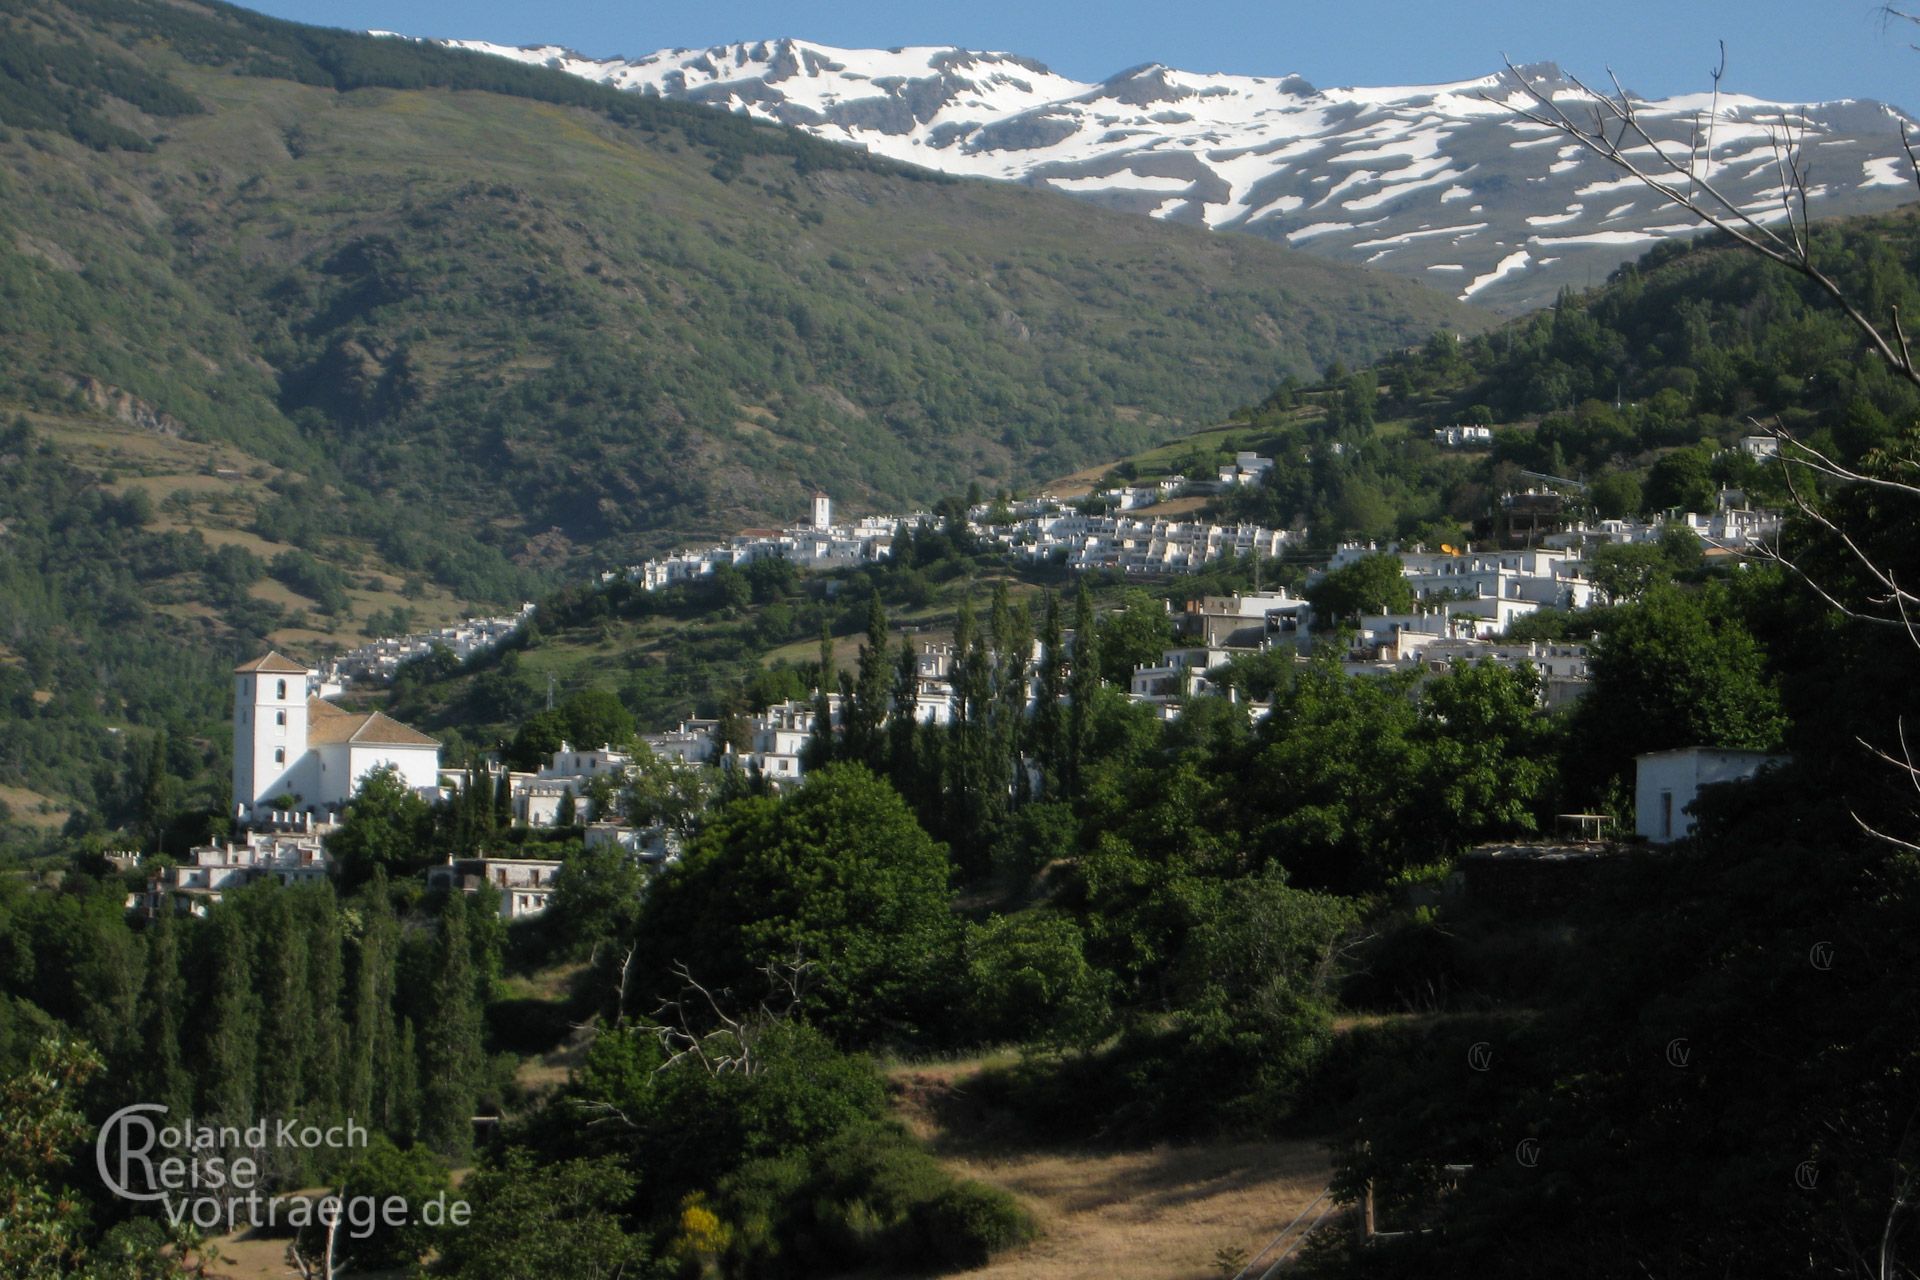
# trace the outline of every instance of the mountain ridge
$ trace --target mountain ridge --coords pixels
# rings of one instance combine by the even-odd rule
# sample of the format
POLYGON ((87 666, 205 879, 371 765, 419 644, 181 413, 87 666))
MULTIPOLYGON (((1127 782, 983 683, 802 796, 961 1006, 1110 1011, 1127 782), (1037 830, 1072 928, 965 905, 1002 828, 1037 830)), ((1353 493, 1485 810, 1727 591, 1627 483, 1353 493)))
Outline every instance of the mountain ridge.
MULTIPOLYGON (((1584 91, 1555 62, 1537 62, 1470 80, 1411 86, 1319 88, 1303 77, 1195 73, 1150 61, 1090 83, 1066 77, 1025 55, 933 45, 859 51, 785 37, 598 60, 559 46, 508 47, 470 39, 433 42, 548 67, 621 90, 718 107, 940 172, 1048 187, 1134 214, 1263 236, 1315 254, 1416 278, 1468 301, 1511 313, 1547 304, 1563 287, 1592 284, 1657 241, 1698 230, 1596 157, 1513 114, 1531 100, 1515 75, 1558 100, 1577 105, 1584 91)), ((1815 172, 1809 204, 1815 217, 1880 211, 1913 199, 1900 133, 1913 119, 1889 105, 1860 99, 1784 104, 1730 93, 1635 100, 1655 136, 1684 149, 1702 112, 1712 117, 1710 164, 1744 209, 1764 218, 1780 206, 1772 133, 1784 125, 1801 133, 1815 172)))

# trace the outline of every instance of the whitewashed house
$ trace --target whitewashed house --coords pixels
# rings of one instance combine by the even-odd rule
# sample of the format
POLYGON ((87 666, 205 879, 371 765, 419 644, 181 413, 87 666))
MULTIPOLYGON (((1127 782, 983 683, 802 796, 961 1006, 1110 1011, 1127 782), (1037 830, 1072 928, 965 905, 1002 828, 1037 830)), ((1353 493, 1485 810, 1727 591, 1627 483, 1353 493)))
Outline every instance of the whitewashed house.
POLYGON ((681 722, 674 730, 640 735, 641 739, 657 757, 694 764, 703 764, 713 760, 718 750, 716 739, 720 721, 708 719, 695 719, 681 722))
POLYGON ((127 910, 151 919, 166 911, 202 916, 227 893, 266 878, 287 885, 325 881, 331 865, 322 840, 329 828, 323 824, 304 824, 304 829, 296 833, 252 832, 239 843, 230 841, 191 849, 188 863, 159 867, 151 873, 146 891, 128 896, 127 910))
POLYGON ((491 885, 499 895, 499 915, 510 922, 543 913, 550 901, 554 884, 564 863, 556 860, 480 857, 455 859, 427 870, 428 888, 473 894, 478 892, 482 884, 491 885))

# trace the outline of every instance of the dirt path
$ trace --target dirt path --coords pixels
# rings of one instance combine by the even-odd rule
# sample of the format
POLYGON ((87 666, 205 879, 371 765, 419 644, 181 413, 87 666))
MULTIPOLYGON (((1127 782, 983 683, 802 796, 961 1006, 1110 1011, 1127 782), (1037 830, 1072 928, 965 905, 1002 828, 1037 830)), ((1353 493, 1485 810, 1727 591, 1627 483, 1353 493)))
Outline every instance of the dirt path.
POLYGON ((1331 1168, 1323 1145, 1309 1141, 1212 1143, 1115 1150, 1084 1150, 1029 1146, 995 1120, 952 1102, 965 1089, 964 1069, 909 1070, 896 1077, 900 1113, 955 1172, 1004 1187, 1019 1196, 1037 1216, 1044 1234, 1034 1243, 964 1276, 986 1280, 1216 1280, 1224 1274, 1216 1260, 1224 1249, 1249 1258, 1323 1190, 1331 1168))

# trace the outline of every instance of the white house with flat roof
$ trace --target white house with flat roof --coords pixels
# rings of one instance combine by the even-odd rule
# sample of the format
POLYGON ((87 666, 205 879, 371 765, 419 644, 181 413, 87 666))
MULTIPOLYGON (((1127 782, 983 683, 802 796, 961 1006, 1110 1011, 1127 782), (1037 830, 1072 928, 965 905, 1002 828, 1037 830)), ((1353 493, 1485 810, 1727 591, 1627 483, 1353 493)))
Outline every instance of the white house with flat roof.
POLYGON ((500 916, 508 922, 540 914, 548 907, 555 883, 564 863, 557 860, 492 857, 451 859, 427 870, 428 888, 475 894, 482 884, 490 885, 497 891, 500 916))
POLYGON ((1714 784, 1751 779, 1763 769, 1785 764, 1791 757, 1764 751, 1702 747, 1698 746, 1644 754, 1636 757, 1636 834, 1654 844, 1668 844, 1688 837, 1695 827, 1690 808, 1703 788, 1714 784))

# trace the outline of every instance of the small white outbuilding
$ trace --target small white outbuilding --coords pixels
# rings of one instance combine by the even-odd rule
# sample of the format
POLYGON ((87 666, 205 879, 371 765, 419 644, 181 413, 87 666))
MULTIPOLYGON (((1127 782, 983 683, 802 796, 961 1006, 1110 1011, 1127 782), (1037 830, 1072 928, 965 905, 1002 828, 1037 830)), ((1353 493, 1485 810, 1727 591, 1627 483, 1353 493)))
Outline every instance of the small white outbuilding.
POLYGON ((1695 821, 1689 810, 1703 786, 1750 779, 1763 769, 1788 762, 1787 755, 1754 750, 1690 747, 1636 756, 1636 834, 1654 844, 1665 844, 1684 839, 1692 833, 1695 821))

